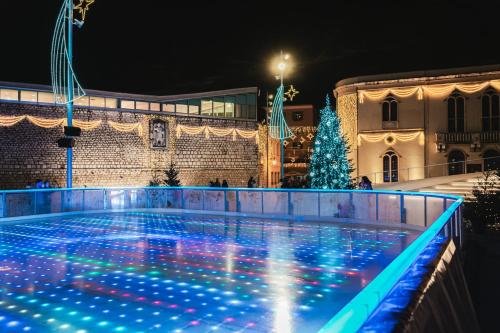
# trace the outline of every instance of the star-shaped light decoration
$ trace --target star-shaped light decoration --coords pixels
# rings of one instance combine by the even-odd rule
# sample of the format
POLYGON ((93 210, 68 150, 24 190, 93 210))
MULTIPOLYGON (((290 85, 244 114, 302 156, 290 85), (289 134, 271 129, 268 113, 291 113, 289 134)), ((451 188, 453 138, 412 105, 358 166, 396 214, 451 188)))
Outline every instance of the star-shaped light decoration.
POLYGON ((87 11, 89 11, 90 7, 95 1, 96 0, 78 0, 80 1, 79 4, 75 5, 74 8, 75 11, 78 11, 78 15, 79 13, 81 17, 81 22, 84 22, 85 20, 87 11))
POLYGON ((293 101, 293 98, 300 93, 297 89, 296 90, 292 84, 289 89, 285 94, 285 96, 287 96, 290 101, 293 101))

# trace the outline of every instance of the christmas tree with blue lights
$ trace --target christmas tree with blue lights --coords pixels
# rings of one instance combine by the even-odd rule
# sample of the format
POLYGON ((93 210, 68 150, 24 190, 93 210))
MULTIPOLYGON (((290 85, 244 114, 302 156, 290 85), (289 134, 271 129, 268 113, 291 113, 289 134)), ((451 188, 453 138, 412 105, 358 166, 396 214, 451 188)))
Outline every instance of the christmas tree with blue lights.
POLYGON ((311 179, 311 188, 322 189, 345 189, 352 188, 352 182, 350 176, 353 169, 350 162, 347 157, 349 148, 344 137, 341 132, 340 121, 335 111, 331 108, 329 96, 327 94, 326 99, 326 105, 320 112, 320 121, 314 141, 314 149, 309 169, 309 175, 311 179))

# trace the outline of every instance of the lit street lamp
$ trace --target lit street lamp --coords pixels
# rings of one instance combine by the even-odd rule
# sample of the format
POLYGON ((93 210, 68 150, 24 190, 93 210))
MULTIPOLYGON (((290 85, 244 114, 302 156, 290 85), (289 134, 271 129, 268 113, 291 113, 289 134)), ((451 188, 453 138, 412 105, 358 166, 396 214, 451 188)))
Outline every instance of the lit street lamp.
POLYGON ((269 129, 269 133, 272 138, 280 140, 281 170, 281 178, 283 181, 285 176, 284 167, 284 140, 291 137, 293 134, 286 122, 283 105, 284 97, 284 88, 283 83, 285 72, 290 70, 290 55, 281 53, 279 59, 274 64, 279 72, 279 76, 277 77, 280 81, 280 85, 277 90, 272 107, 269 129))

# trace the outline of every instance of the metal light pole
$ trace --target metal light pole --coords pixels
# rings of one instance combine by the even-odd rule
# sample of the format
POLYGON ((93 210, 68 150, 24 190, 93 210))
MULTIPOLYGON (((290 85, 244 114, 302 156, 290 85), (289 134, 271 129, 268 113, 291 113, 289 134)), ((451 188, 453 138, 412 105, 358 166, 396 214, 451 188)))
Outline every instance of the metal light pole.
MULTIPOLYGON (((285 177, 284 164, 285 159, 284 152, 284 126, 280 126, 280 146, 281 164, 281 168, 280 172, 281 176, 280 179, 284 181, 285 177)), ((278 66, 278 68, 280 71, 280 86, 283 87, 283 83, 284 71, 286 67, 286 65, 283 61, 283 53, 281 50, 281 61, 278 66)), ((284 112, 284 88, 280 90, 281 95, 279 100, 280 100, 281 105, 280 106, 281 111, 282 109, 284 119, 285 121, 285 126, 286 124, 286 118, 284 112)))
MULTIPOLYGON (((67 18, 68 39, 67 52, 68 56, 67 67, 67 76, 68 74, 67 82, 72 82, 73 78, 72 62, 73 54, 73 0, 67 0, 67 12, 68 20, 67 18)), ((72 126, 73 111, 73 100, 74 88, 72 84, 67 84, 67 102, 66 106, 67 114, 67 126, 70 127, 72 126)), ((67 163, 66 186, 68 188, 72 188, 72 176, 73 152, 71 147, 67 147, 67 163)))
POLYGON ((73 101, 87 95, 79 83, 73 68, 73 25, 77 25, 80 29, 83 26, 86 14, 95 0, 81 0, 79 4, 75 6, 72 0, 63 0, 61 9, 57 18, 52 40, 51 55, 51 69, 52 87, 56 104, 65 105, 67 116, 67 125, 70 131, 68 135, 65 130, 66 139, 61 146, 67 147, 66 187, 70 188, 73 186, 72 182, 73 160, 73 150, 67 140, 69 136, 70 140, 74 136, 78 136, 76 129, 72 128, 73 122, 73 101), (77 10, 81 16, 81 20, 74 19, 74 11, 77 10))
POLYGON ((272 109, 270 124, 269 128, 270 134, 272 138, 280 140, 281 170, 281 178, 283 181, 285 176, 284 167, 284 140, 291 137, 293 134, 286 122, 284 114, 284 108, 283 104, 284 100, 284 88, 283 83, 284 77, 284 73, 287 67, 286 61, 289 59, 289 55, 283 55, 283 51, 280 54, 280 59, 278 65, 277 65, 279 72, 280 85, 275 96, 272 109))

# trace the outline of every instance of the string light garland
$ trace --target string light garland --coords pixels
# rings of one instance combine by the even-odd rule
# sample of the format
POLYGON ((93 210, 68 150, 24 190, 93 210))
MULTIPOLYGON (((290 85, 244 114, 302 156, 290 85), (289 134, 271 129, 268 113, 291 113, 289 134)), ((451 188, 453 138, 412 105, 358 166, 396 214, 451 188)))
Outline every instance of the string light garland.
MULTIPOLYGON (((102 121, 101 120, 89 121, 85 121, 77 120, 73 119, 73 126, 81 128, 83 130, 91 130, 95 129, 101 125, 102 123, 102 121)), ((65 122, 64 125, 67 126, 67 121, 65 118, 65 122)))
POLYGON ((31 116, 26 116, 26 119, 33 124, 39 127, 46 128, 52 128, 62 126, 65 122, 66 119, 62 118, 56 118, 52 119, 42 118, 31 116))
POLYGON ((493 88, 498 91, 500 91, 500 80, 485 81, 487 82, 477 83, 441 84, 437 85, 432 85, 384 89, 372 90, 361 90, 358 92, 359 96, 359 103, 363 104, 366 98, 376 101, 382 100, 389 95, 393 95, 397 97, 404 98, 417 94, 417 100, 423 100, 425 94, 434 97, 439 97, 448 95, 457 90, 463 93, 471 94, 479 92, 489 87, 493 88))
POLYGON ((143 127, 141 123, 120 123, 108 120, 108 125, 112 128, 120 132, 132 132, 136 130, 137 130, 139 136, 143 137, 143 131, 144 133, 143 127))
POLYGON ((183 133, 190 135, 196 135, 205 134, 205 138, 209 139, 211 134, 221 137, 226 136, 232 135, 234 142, 237 136, 247 139, 255 139, 256 143, 258 143, 258 131, 247 130, 243 130, 235 128, 226 128, 224 129, 207 126, 200 126, 198 127, 182 125, 177 125, 176 132, 177 139, 181 137, 183 133))
POLYGON ((26 118, 26 116, 0 116, 0 126, 5 127, 10 127, 15 125, 26 118))
POLYGON ((386 133, 368 134, 358 134, 358 146, 361 146, 362 141, 373 143, 384 141, 386 145, 392 146, 398 142, 409 142, 418 139, 419 145, 424 145, 425 137, 423 131, 419 131, 415 132, 403 133, 390 132, 386 133))
MULTIPOLYGON (((53 128, 61 126, 67 126, 67 118, 45 118, 33 116, 28 116, 24 115, 22 116, 0 116, 0 127, 9 127, 15 125, 23 120, 27 120, 34 125, 44 128, 53 128)), ((89 121, 85 121, 73 119, 73 126, 81 128, 83 130, 93 130, 101 126, 102 122, 101 120, 89 121)), ((109 121, 108 120, 108 124, 113 123, 112 127, 119 130, 125 130, 133 127, 130 131, 135 130, 141 123, 127 124, 122 124, 109 121)), ((142 136, 142 125, 141 127, 140 134, 142 136)))

